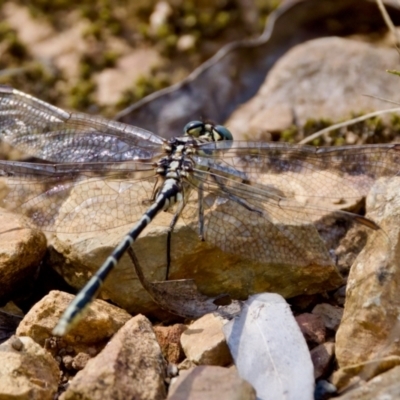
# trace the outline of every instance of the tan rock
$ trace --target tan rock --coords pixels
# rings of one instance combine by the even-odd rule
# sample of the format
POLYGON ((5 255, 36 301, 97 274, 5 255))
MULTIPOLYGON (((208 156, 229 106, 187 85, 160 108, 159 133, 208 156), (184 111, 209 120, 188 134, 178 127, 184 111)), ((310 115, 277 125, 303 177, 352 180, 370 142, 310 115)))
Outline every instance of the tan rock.
MULTIPOLYGON (((105 302, 97 299, 89 308, 85 315, 70 332, 62 338, 62 342, 67 346, 72 346, 76 352, 83 351, 87 352, 88 347, 101 345, 117 332, 119 328, 125 324, 131 317, 127 312, 105 302)), ((17 330, 17 336, 29 336, 43 347, 47 339, 52 338, 52 330, 57 323, 61 315, 72 300, 74 296, 63 292, 56 291, 52 291, 32 307, 21 322, 17 330)))
POLYGON ((51 355, 29 337, 17 337, 13 336, 7 341, 0 345, 0 399, 7 399, 30 400, 53 400, 58 388, 59 372, 58 365, 51 355))
POLYGON ((181 335, 187 328, 187 326, 183 324, 177 324, 170 326, 154 326, 153 329, 155 333, 157 340, 160 345, 162 352, 164 356, 168 362, 176 364, 182 361, 184 357, 184 353, 180 341, 181 335))
MULTIPOLYGON (((311 294, 336 288, 343 282, 322 240, 313 224, 299 222, 296 212, 292 220, 290 212, 280 219, 271 214, 271 222, 264 219, 233 202, 223 203, 210 196, 209 200, 210 208, 206 211, 207 229, 205 242, 199 241, 197 220, 193 218, 198 201, 193 195, 193 201, 189 202, 174 230, 172 240, 170 279, 194 279, 200 292, 213 297, 227 292, 233 298, 245 298, 251 294, 265 291, 281 293, 285 298, 301 294, 311 294), (224 234, 218 234, 221 212, 229 222, 223 224, 224 234), (294 237, 300 240, 290 240, 294 237)), ((52 256, 52 265, 72 287, 81 288, 118 244, 122 238, 146 210, 153 187, 153 182, 140 182, 140 184, 105 182, 94 179, 85 182, 72 191, 69 198, 60 209, 56 226, 57 234, 51 242, 56 251, 63 256, 52 256), (83 204, 90 193, 114 199, 118 192, 118 202, 112 201, 112 208, 106 201, 90 202, 90 210, 83 204), (132 202, 135 197, 135 206, 126 206, 132 202), (102 218, 92 218, 97 214, 102 218), (76 214, 72 210, 80 210, 76 214)), ((106 281, 98 297, 109 300, 132 313, 156 313, 159 308, 143 288, 136 275, 129 257, 125 255, 106 281)), ((166 251, 167 235, 173 211, 159 214, 143 232, 133 246, 147 279, 151 281, 164 280, 166 273, 166 251)), ((292 177, 293 186, 299 180, 292 177)))
POLYGON ((19 40, 27 46, 31 47, 33 45, 51 37, 55 32, 51 25, 43 18, 40 20, 33 18, 28 8, 13 2, 6 2, 2 10, 5 19, 11 27, 17 31, 19 40))
POLYGON ((215 365, 224 366, 229 364, 233 361, 222 330, 223 322, 220 318, 215 316, 212 314, 206 314, 190 325, 186 331, 181 334, 181 343, 184 351, 188 359, 199 365, 215 365))
POLYGON ((90 355, 89 354, 80 352, 73 358, 72 363, 72 367, 76 370, 81 370, 85 367, 87 363, 90 359, 90 355))
POLYGON ((388 179, 380 179, 372 189, 367 198, 367 216, 379 224, 381 230, 375 231, 369 238, 365 247, 352 266, 347 283, 347 294, 343 317, 336 336, 336 356, 340 367, 356 364, 392 355, 400 355, 400 342, 395 339, 399 328, 400 310, 400 299, 398 295, 400 278, 399 256, 400 216, 399 177, 388 179))
POLYGON ((348 387, 353 387, 358 386, 378 375, 379 375, 392 368, 400 365, 400 356, 389 356, 387 357, 373 360, 344 367, 334 372, 330 379, 332 383, 336 386, 339 391, 342 391, 348 387))
POLYGON ((388 371, 381 374, 372 379, 367 383, 339 397, 335 397, 336 400, 369 400, 373 399, 396 400, 399 398, 400 388, 399 375, 400 377, 400 366, 396 366, 388 371))
POLYGON ((1 288, 0 299, 5 300, 11 294, 31 283, 33 276, 37 269, 46 251, 47 246, 44 234, 37 230, 26 228, 28 225, 26 221, 20 217, 1 208, 0 207, 1 231, 0 272, 0 286, 1 288))
POLYGON ((322 303, 315 306, 312 311, 312 314, 320 316, 322 319, 326 328, 332 330, 336 331, 338 328, 343 315, 343 308, 339 307, 333 306, 327 303, 322 303))
POLYGON ((136 82, 141 76, 146 76, 152 68, 161 62, 159 55, 156 50, 150 48, 134 49, 135 50, 130 49, 129 53, 118 60, 115 67, 103 70, 94 78, 97 85, 97 100, 100 105, 115 105, 123 93, 127 88, 127 82, 136 82))
POLYGON ((198 400, 202 399, 213 400, 256 400, 256 393, 253 387, 246 381, 239 376, 235 367, 225 368, 214 366, 198 366, 190 370, 181 372, 177 380, 171 385, 168 396, 168 400, 198 400))
POLYGON ((335 344, 331 342, 327 342, 319 345, 311 350, 311 357, 314 367, 314 376, 316 380, 327 374, 329 370, 329 368, 332 363, 334 355, 335 344))
POLYGON ((150 322, 143 315, 138 315, 124 325, 106 346, 102 352, 88 362, 84 369, 78 373, 71 381, 66 391, 59 399, 63 400, 82 399, 136 399, 161 400, 166 396, 164 383, 165 373, 165 363, 150 322))
POLYGON ((379 98, 396 98, 396 81, 388 74, 380 73, 396 63, 397 54, 394 49, 382 48, 363 42, 336 37, 329 37, 304 42, 294 47, 278 60, 267 76, 265 82, 253 98, 235 111, 225 124, 235 133, 235 139, 262 138, 266 131, 284 130, 295 124, 301 126, 310 118, 327 120, 337 122, 350 118, 355 114, 378 110, 385 107, 379 98), (364 96, 365 93, 374 94, 376 98, 364 96), (363 80, 358 79, 362 72, 363 80), (260 115, 266 116, 260 120, 260 115), (328 63, 327 60, 336 60, 328 63))

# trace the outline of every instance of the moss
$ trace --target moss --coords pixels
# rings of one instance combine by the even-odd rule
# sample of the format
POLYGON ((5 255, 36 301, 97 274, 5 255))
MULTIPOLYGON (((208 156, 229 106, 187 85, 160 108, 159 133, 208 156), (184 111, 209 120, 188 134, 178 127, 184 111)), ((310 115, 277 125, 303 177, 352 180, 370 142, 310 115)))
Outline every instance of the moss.
MULTIPOLYGON (((170 1, 172 12, 163 26, 155 33, 151 31, 149 21, 159 0, 137 0, 129 2, 125 0, 42 0, 31 1, 27 0, 15 0, 15 2, 28 8, 32 16, 52 25, 56 32, 62 32, 84 19, 88 26, 82 33, 82 37, 88 51, 79 62, 79 80, 71 90, 66 82, 58 86, 55 81, 50 91, 47 83, 31 82, 33 74, 43 80, 43 75, 34 74, 26 63, 35 62, 28 49, 24 47, 13 30, 0 21, 0 42, 7 45, 0 60, 0 69, 19 67, 30 70, 7 81, 20 89, 49 100, 37 87, 42 86, 56 101, 52 102, 60 106, 71 105, 75 108, 80 105, 85 109, 94 97, 93 74, 105 68, 112 68, 118 59, 119 55, 112 46, 116 42, 112 38, 118 36, 118 41, 122 43, 121 49, 155 47, 164 56, 162 68, 152 76, 138 81, 132 89, 127 90, 119 105, 127 105, 159 89, 176 82, 184 77, 202 62, 214 54, 216 50, 225 44, 241 38, 249 33, 254 33, 253 27, 249 27, 236 0, 176 0, 170 1), (194 47, 180 50, 177 45, 182 34, 194 37, 194 47), (58 96, 53 95, 58 91, 58 96)), ((267 0, 262 0, 259 5, 262 16, 268 8, 264 3, 271 3, 267 0)), ((63 80, 58 71, 55 76, 59 79, 63 80)))
POLYGON ((69 95, 67 101, 69 107, 73 109, 87 109, 91 107, 95 103, 94 99, 94 95, 96 88, 96 84, 91 80, 80 80, 77 84, 70 88, 69 95))
POLYGON ((20 66, 20 62, 29 59, 29 54, 28 49, 22 43, 18 38, 16 31, 9 26, 6 22, 0 22, 0 41, 2 44, 2 56, 0 60, 0 68, 6 68, 11 66, 16 65, 20 66))
POLYGON ((139 78, 135 83, 131 89, 126 89, 115 107, 120 108, 126 107, 131 104, 137 101, 154 92, 162 89, 166 87, 170 86, 171 83, 166 74, 160 74, 153 76, 143 76, 139 78))
MULTIPOLYGON (((386 143, 393 141, 400 133, 400 117, 394 113, 390 118, 389 122, 379 117, 372 118, 338 129, 332 131, 312 141, 311 144, 316 146, 329 145, 363 144, 386 143)), ((297 136, 296 133, 290 132, 290 137, 288 141, 293 141, 291 137, 295 136, 295 143, 312 134, 333 124, 333 122, 326 119, 319 120, 309 119, 302 128, 298 129, 298 133, 303 132, 303 136, 297 136)), ((355 118, 364 114, 355 114, 350 118, 355 118)), ((281 137, 284 141, 288 134, 285 130, 281 135, 285 132, 285 138, 281 137)))
POLYGON ((26 64, 24 68, 16 71, 14 74, 8 74, 0 75, 0 84, 6 84, 18 88, 23 88, 23 90, 29 93, 53 104, 59 102, 60 96, 60 92, 57 86, 59 82, 63 81, 63 77, 60 71, 54 68, 49 68, 37 62, 31 62, 30 64, 26 64))
POLYGON ((291 126, 291 127, 282 131, 280 135, 280 139, 285 142, 292 143, 296 142, 295 141, 295 138, 298 133, 298 128, 294 125, 291 126))

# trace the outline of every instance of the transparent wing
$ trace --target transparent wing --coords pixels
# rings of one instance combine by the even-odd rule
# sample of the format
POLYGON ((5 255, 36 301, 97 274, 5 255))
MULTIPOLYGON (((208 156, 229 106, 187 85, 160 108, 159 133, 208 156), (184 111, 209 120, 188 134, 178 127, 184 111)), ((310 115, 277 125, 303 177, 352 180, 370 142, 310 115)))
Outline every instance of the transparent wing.
POLYGON ((353 222, 360 222, 376 230, 374 223, 342 210, 356 207, 379 177, 399 175, 400 145, 384 145, 324 148, 253 142, 224 143, 200 146, 204 156, 195 156, 197 168, 188 180, 190 187, 198 187, 203 198, 199 200, 198 191, 193 191, 183 216, 187 223, 201 231, 202 221, 198 222, 200 204, 204 210, 203 233, 205 240, 214 243, 227 252, 256 260, 283 265, 308 265, 314 263, 322 265, 332 262, 328 254, 329 244, 337 240, 338 235, 342 235, 353 222))
POLYGON ((79 113, 69 113, 15 89, 0 85, 0 138, 31 156, 54 162, 92 162, 96 161, 113 162, 141 159, 150 159, 161 153, 163 139, 143 129, 95 116, 79 113))
POLYGON ((201 146, 201 151, 209 153, 207 157, 197 156, 195 161, 200 168, 206 169, 218 175, 227 176, 239 182, 247 182, 251 185, 264 187, 281 194, 285 197, 294 199, 305 204, 327 202, 331 204, 352 201, 366 195, 375 181, 380 177, 389 176, 397 176, 400 172, 400 145, 396 144, 332 147, 321 147, 290 145, 282 143, 242 142, 219 142, 201 146))
POLYGON ((28 217, 34 226, 47 231, 53 231, 69 233, 77 233, 106 230, 133 223, 138 220, 148 206, 147 201, 151 198, 156 178, 152 164, 130 162, 130 163, 41 164, 4 161, 0 161, 0 206, 28 217))

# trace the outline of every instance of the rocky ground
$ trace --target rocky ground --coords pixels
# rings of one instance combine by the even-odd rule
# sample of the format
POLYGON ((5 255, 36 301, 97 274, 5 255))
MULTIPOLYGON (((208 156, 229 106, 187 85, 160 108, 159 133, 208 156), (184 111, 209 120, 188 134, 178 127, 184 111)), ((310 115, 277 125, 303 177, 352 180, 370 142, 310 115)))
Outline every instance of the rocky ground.
MULTIPOLYGON (((341 224, 327 224, 317 231, 309 224, 292 224, 289 229, 305 241, 297 244, 299 258, 283 248, 279 260, 230 255, 209 243, 200 243, 192 228, 178 223, 173 243, 179 251, 173 255, 170 277, 180 290, 181 279, 194 279, 200 292, 213 297, 227 292, 231 298, 243 300, 241 314, 206 313, 195 320, 176 316, 155 302, 135 273, 129 258, 124 258, 82 320, 62 339, 51 333, 66 306, 127 231, 126 226, 113 230, 67 235, 61 230, 50 235, 28 228, 30 222, 2 210, 0 273, 1 294, 0 336, 0 398, 37 399, 238 399, 275 398, 275 387, 296 399, 311 399, 316 384, 315 398, 366 399, 398 399, 400 366, 399 329, 399 243, 398 156, 395 148, 384 158, 372 161, 370 170, 383 172, 366 196, 347 204, 345 198, 333 196, 348 184, 324 171, 308 175, 307 182, 324 176, 328 184, 337 183, 327 191, 328 206, 363 213, 382 228, 376 231, 356 225, 346 232, 341 224), (288 300, 289 307, 282 297, 272 297, 264 292, 278 293, 288 300)), ((239 15, 222 4, 211 17, 222 21, 220 31, 202 39, 191 29, 169 32, 159 44, 151 33, 175 5, 162 2, 132 12, 134 22, 151 21, 138 32, 130 32, 130 41, 113 33, 111 28, 121 17, 121 6, 103 17, 98 26, 74 10, 65 14, 54 8, 53 13, 66 19, 48 18, 37 21, 41 10, 30 10, 21 2, 0 3, 5 35, 1 43, 9 60, 0 66, 7 69, 1 80, 61 105, 99 112, 101 108, 141 97, 125 92, 124 82, 135 80, 163 57, 163 67, 156 67, 156 78, 174 69, 180 71, 161 86, 175 82, 215 51, 217 46, 238 38, 239 15), (31 60, 51 60, 59 71, 48 80, 43 72, 33 75, 31 60), (110 47, 119 53, 99 62, 85 85, 84 62, 89 65, 97 53, 107 54, 110 47), (27 63, 22 72, 15 70, 19 45, 27 63), (41 96, 45 87, 36 82, 46 82, 51 89, 41 96), (94 44, 94 54, 87 52, 89 44, 94 44), (107 22, 106 36, 99 36, 107 22)), ((318 129, 363 113, 384 108, 381 98, 398 100, 398 77, 384 72, 397 67, 399 54, 393 49, 391 36, 380 30, 351 36, 317 38, 297 45, 279 57, 255 96, 233 112, 226 123, 237 138, 251 138, 297 142, 318 129)), ((359 144, 398 141, 399 126, 397 114, 390 114, 322 136, 313 144, 359 144)), ((165 274, 165 246, 170 214, 162 213, 135 244, 148 282, 162 281, 165 274)), ((256 229, 264 234, 255 241, 270 243, 272 254, 279 242, 259 220, 256 229)), ((259 19, 264 12, 249 2, 248 15, 253 9, 259 19)), ((295 188, 303 197, 308 185, 295 188)), ((193 14, 186 10, 181 18, 186 21, 193 14)), ((77 226, 85 226, 90 222, 80 219, 77 226)), ((250 252, 250 242, 241 245, 250 252)))

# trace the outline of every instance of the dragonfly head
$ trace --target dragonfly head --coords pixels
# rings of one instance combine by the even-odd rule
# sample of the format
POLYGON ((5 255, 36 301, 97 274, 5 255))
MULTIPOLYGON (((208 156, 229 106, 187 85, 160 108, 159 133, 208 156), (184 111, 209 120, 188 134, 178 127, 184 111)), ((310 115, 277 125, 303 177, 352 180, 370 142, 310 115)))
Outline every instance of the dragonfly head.
POLYGON ((185 125, 184 130, 184 134, 192 136, 196 138, 202 138, 206 137, 213 141, 218 141, 227 140, 232 141, 233 137, 232 133, 225 127, 221 125, 215 125, 209 122, 196 121, 192 121, 185 125))

